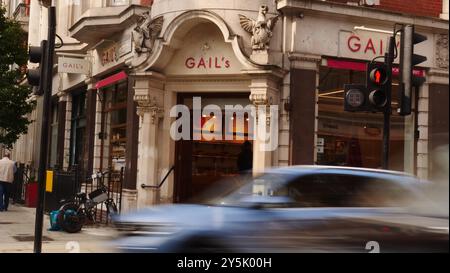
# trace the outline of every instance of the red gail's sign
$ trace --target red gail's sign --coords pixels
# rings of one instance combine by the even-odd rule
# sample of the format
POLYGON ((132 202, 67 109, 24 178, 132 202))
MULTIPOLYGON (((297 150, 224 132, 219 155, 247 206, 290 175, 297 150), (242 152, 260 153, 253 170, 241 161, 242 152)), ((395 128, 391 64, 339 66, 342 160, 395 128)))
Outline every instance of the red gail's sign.
POLYGON ((188 69, 227 69, 231 68, 231 64, 229 59, 225 57, 221 56, 217 56, 213 57, 190 57, 186 58, 185 63, 185 67, 188 69))
MULTIPOLYGON (((364 31, 359 31, 354 32, 346 31, 340 31, 339 36, 339 42, 338 57, 355 59, 366 60, 371 60, 378 56, 384 56, 388 48, 389 39, 391 35, 386 33, 382 33, 370 31, 364 31)), ((429 62, 432 58, 429 53, 433 51, 430 42, 426 42, 416 45, 415 50, 416 54, 427 56, 429 61, 422 64, 424 66, 430 66, 429 62)), ((396 47, 400 50, 400 34, 396 38, 396 47)), ((398 56, 394 61, 394 63, 398 63, 400 58, 398 56)))
MULTIPOLYGON (((364 39, 357 35, 353 35, 349 36, 347 40, 347 46, 350 51, 356 53, 370 54, 377 55, 384 55, 387 47, 388 42, 381 38, 375 38, 369 37, 364 39)), ((397 48, 399 48, 400 42, 398 39, 396 43, 397 48)))

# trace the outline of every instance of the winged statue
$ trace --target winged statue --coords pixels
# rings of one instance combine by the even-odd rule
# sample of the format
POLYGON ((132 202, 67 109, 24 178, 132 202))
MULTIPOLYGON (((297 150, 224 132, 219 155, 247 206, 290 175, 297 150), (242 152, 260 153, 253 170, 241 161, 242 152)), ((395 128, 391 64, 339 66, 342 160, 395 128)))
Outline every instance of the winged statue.
POLYGON ((140 54, 145 52, 152 53, 153 47, 156 40, 161 32, 164 20, 163 16, 152 19, 149 12, 145 12, 141 17, 139 21, 137 26, 133 29, 133 41, 135 48, 136 53, 140 54))
POLYGON ((252 34, 251 43, 253 50, 268 50, 269 46, 270 40, 273 34, 273 30, 278 20, 278 16, 267 19, 266 18, 268 11, 268 6, 264 5, 260 7, 258 18, 255 20, 251 19, 243 15, 239 15, 241 27, 246 31, 252 34))

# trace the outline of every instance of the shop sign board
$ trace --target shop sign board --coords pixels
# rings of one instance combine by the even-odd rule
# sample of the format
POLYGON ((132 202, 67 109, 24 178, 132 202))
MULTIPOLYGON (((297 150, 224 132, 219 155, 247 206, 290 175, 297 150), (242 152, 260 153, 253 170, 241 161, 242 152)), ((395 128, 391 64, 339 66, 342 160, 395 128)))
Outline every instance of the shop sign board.
POLYGON ((79 58, 58 57, 58 72, 60 73, 81 74, 88 74, 89 72, 89 63, 87 60, 79 58))
MULTIPOLYGON (((378 56, 384 56, 387 50, 389 38, 391 34, 365 30, 351 31, 341 30, 339 34, 339 48, 338 57, 356 59, 371 60, 378 56)), ((416 54, 423 55, 428 57, 428 61, 421 65, 427 67, 431 66, 430 60, 434 60, 430 54, 433 50, 431 41, 427 41, 416 46, 416 54)), ((400 35, 398 35, 396 41, 396 45, 400 50, 400 35)), ((399 57, 397 57, 393 63, 399 63, 399 57)))

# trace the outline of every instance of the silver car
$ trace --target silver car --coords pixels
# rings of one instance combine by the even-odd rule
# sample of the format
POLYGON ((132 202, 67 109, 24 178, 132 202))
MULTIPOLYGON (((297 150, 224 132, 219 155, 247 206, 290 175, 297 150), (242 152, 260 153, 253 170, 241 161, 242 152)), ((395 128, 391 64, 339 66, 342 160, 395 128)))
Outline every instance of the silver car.
POLYGON ((114 247, 123 252, 323 252, 448 252, 448 198, 447 209, 427 195, 427 190, 432 184, 403 173, 388 171, 356 168, 321 166, 295 166, 268 170, 264 174, 254 177, 237 177, 223 181, 208 201, 197 204, 175 204, 150 207, 118 217, 115 223, 119 236, 113 243, 114 247))

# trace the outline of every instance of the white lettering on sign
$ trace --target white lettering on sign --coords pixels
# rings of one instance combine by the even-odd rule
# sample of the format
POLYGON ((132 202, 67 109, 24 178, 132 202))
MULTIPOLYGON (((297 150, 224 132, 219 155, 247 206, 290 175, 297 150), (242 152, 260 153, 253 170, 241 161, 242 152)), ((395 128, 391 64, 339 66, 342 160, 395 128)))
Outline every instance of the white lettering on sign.
POLYGON ((88 74, 89 72, 89 63, 87 60, 83 59, 75 58, 59 57, 58 62, 58 72, 61 73, 82 74, 88 74))

